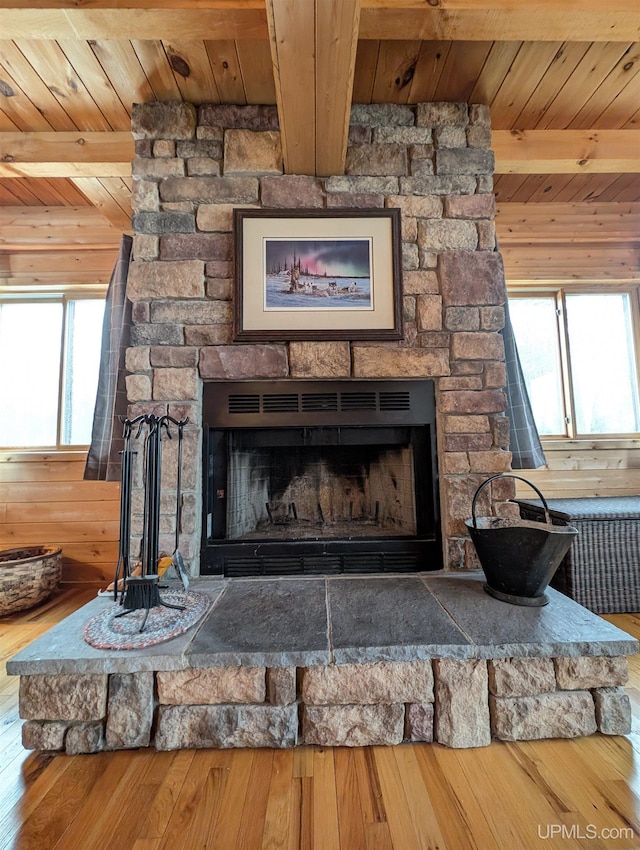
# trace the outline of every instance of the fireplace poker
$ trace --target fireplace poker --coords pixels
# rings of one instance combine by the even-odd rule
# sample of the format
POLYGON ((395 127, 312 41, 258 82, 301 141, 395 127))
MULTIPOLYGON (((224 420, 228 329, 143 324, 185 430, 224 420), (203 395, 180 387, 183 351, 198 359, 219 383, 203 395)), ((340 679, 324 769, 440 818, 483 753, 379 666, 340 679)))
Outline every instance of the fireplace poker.
POLYGON ((149 429, 146 441, 145 500, 143 531, 142 576, 154 575, 157 571, 160 506, 161 435, 161 420, 151 413, 147 418, 147 422, 149 429))
POLYGON ((119 528, 119 550, 114 579, 114 603, 118 600, 120 575, 122 571, 122 593, 124 594, 125 579, 130 575, 130 537, 131 527, 130 522, 131 504, 132 468, 131 435, 133 424, 131 420, 123 418, 123 429, 124 447, 121 456, 121 482, 119 528))
POLYGON ((184 590, 187 590, 189 585, 189 579, 182 555, 179 549, 179 543, 182 519, 182 497, 181 492, 182 470, 183 432, 184 427, 189 421, 188 417, 180 420, 176 423, 172 420, 177 425, 178 433, 176 492, 175 533, 175 545, 173 555, 173 564, 180 579, 184 590))

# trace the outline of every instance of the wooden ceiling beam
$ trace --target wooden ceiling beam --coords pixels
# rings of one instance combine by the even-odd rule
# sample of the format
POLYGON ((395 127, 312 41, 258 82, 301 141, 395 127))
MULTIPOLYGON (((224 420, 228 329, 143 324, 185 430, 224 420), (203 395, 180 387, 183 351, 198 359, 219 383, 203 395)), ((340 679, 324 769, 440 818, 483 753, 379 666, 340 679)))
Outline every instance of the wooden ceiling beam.
POLYGON ((131 164, 134 154, 134 142, 130 132, 91 132, 87 133, 73 132, 2 132, 0 136, 0 177, 68 177, 79 176, 102 177, 126 177, 131 175, 131 164))
POLYGON ((75 2, 67 3, 62 8, 53 2, 25 8, 11 0, 0 0, 0 31, 3 39, 31 39, 62 40, 66 39, 99 40, 117 39, 136 40, 143 34, 146 40, 180 40, 184 41, 219 40, 268 37, 264 4, 259 8, 246 8, 240 1, 231 7, 204 8, 193 3, 188 7, 150 8, 122 8, 117 0, 100 8, 77 8, 75 2))
POLYGON ((316 122, 316 175, 323 176, 343 173, 346 157, 357 47, 360 9, 360 0, 316 0, 316 122))
POLYGON ((326 176, 344 171, 357 43, 359 0, 316 0, 302 3, 297 0, 267 0, 267 11, 276 93, 285 169, 286 173, 326 176))
MULTIPOLYGON (((576 41, 634 42, 640 40, 640 23, 636 0, 610 0, 605 4, 584 0, 538 0, 526 4, 511 0, 438 0, 435 6, 422 0, 363 0, 359 36, 363 39, 479 40, 576 41)), ((267 18, 264 0, 128 0, 84 0, 80 8, 76 0, 0 0, 0 32, 5 39, 136 39, 142 31, 147 39, 163 40, 169 32, 173 40, 208 39, 268 38, 267 18)), ((309 5, 311 0, 305 0, 299 5, 309 5)))
MULTIPOLYGON (((81 7, 88 10, 142 9, 197 10, 215 10, 227 12, 240 9, 264 10, 266 0, 128 0, 46 0, 0 0, 0 8, 23 9, 75 10, 81 7)), ((520 0, 433 0, 429 6, 450 12, 456 10, 482 10, 511 11, 521 5, 520 0)), ((527 0, 527 8, 543 13, 559 9, 583 13, 593 11, 593 0, 527 0)), ((425 5, 425 0, 362 0, 362 8, 396 10, 409 9, 422 10, 425 5)), ((616 12, 638 12, 637 0, 608 0, 606 9, 616 12)))
POLYGON ((543 174, 560 173, 567 174, 590 173, 640 173, 640 130, 493 130, 492 145, 496 161, 495 174, 543 174))
POLYGON ((623 0, 609 4, 595 4, 590 0, 541 0, 531 3, 521 3, 516 0, 438 0, 436 6, 426 2, 383 0, 363 0, 359 37, 363 39, 402 40, 409 38, 430 41, 504 41, 633 42, 640 39, 640 18, 637 5, 623 0))
MULTIPOLYGON (((640 130, 536 130, 520 131, 494 130, 492 146, 496 159, 496 174, 607 173, 640 173, 640 130)), ((325 69, 321 71, 307 69, 304 74, 285 74, 286 78, 279 86, 279 110, 288 173, 315 174, 315 142, 323 159, 319 161, 317 174, 341 174, 344 161, 350 100, 343 85, 342 100, 338 94, 340 76, 325 69), (316 85, 323 88, 324 98, 315 97, 316 85)), ((62 132, 24 133, 0 133, 0 177, 40 176, 70 178, 107 178, 130 177, 135 145, 131 135, 125 132, 104 132, 76 133, 62 132)), ((279 47, 275 57, 286 64, 292 62, 292 55, 279 47)), ((342 58, 342 67, 348 66, 351 61, 345 54, 342 58)))
POLYGON ((286 173, 313 175, 315 170, 315 2, 308 0, 302 3, 292 0, 267 0, 267 15, 278 112, 282 143, 284 165, 286 173))

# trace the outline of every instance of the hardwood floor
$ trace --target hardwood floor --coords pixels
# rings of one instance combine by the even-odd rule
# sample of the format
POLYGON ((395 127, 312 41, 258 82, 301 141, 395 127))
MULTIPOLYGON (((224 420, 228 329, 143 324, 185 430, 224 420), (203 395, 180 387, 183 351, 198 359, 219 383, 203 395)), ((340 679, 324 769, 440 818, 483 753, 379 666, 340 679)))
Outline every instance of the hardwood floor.
MULTIPOLYGON (((68 590, 38 609, 0 621, 0 847, 21 850, 147 850, 252 850, 258 848, 297 850, 528 850, 532 848, 640 848, 640 656, 632 657, 629 688, 634 714, 634 731, 627 737, 594 736, 583 739, 494 744, 478 750, 451 750, 435 744, 334 750, 306 747, 285 751, 270 750, 128 751, 85 756, 39 755, 22 749, 17 704, 18 678, 5 676, 4 661, 89 599, 95 591, 68 590)), ((640 613, 605 618, 640 638, 640 613)))

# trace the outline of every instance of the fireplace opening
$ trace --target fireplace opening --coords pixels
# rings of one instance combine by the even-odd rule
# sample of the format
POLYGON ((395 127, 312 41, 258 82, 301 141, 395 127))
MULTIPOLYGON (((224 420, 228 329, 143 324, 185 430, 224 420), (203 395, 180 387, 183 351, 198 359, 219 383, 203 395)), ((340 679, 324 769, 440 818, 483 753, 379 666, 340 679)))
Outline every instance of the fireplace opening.
POLYGON ((413 453, 408 429, 396 429, 397 433, 376 434, 377 429, 326 429, 284 429, 254 433, 236 432, 231 434, 229 444, 229 471, 230 493, 227 503, 227 538, 232 539, 273 539, 402 535, 411 536, 417 533, 413 473, 413 453))
POLYGON ((201 573, 232 576, 388 572, 412 572, 442 567, 436 492, 435 413, 433 381, 338 382, 283 381, 239 383, 208 382, 204 387, 205 463, 201 573))

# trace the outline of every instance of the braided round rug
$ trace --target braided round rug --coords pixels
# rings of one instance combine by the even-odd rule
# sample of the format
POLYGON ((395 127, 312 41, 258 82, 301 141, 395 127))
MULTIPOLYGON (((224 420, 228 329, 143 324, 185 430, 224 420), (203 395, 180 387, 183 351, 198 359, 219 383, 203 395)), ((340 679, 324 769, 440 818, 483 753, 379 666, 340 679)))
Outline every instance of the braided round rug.
POLYGON ((139 631, 146 613, 145 609, 134 610, 120 617, 115 616, 124 610, 119 603, 114 603, 88 621, 84 628, 83 639, 93 647, 100 649, 130 650, 143 648, 157 644, 180 635, 200 620, 209 609, 212 599, 205 594, 189 591, 169 590, 161 593, 161 599, 168 604, 184 606, 184 610, 157 606, 150 608, 143 632, 139 631))

